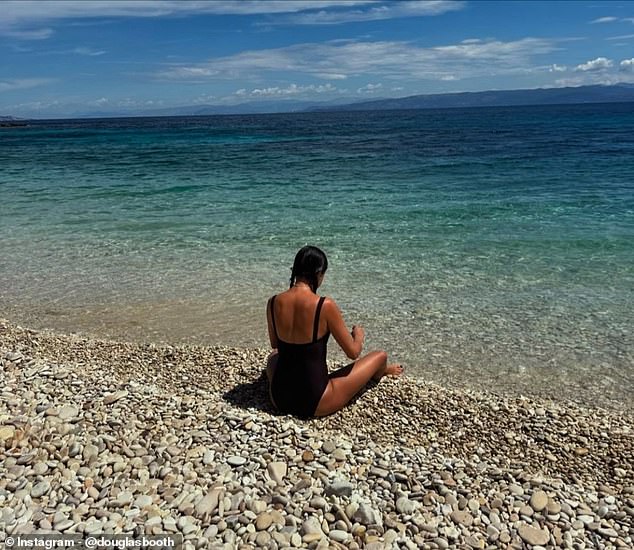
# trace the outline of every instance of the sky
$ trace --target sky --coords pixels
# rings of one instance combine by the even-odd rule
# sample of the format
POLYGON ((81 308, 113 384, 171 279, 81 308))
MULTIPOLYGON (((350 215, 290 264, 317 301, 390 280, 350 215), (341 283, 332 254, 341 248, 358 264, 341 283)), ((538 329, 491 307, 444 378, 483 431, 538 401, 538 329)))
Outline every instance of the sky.
POLYGON ((133 112, 187 105, 232 105, 255 101, 355 101, 433 93, 570 86, 634 82, 634 1, 481 1, 290 0, 250 1, 127 0, 107 1, 4 0, 0 10, 0 115, 39 117, 69 116, 92 111, 126 111, 133 112))

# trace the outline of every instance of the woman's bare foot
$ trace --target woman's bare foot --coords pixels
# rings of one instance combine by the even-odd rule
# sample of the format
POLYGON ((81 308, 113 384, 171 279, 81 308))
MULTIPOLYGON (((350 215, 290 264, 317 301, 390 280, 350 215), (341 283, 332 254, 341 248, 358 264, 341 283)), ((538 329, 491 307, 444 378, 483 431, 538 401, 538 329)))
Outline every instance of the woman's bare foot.
POLYGON ((378 381, 384 376, 389 376, 398 377, 403 373, 403 369, 402 365, 398 364, 388 364, 383 371, 377 373, 373 376, 373 380, 378 381))
POLYGON ((386 369, 384 375, 389 376, 393 376, 397 377, 401 375, 403 373, 404 369, 402 365, 398 364, 391 364, 386 367, 386 369))

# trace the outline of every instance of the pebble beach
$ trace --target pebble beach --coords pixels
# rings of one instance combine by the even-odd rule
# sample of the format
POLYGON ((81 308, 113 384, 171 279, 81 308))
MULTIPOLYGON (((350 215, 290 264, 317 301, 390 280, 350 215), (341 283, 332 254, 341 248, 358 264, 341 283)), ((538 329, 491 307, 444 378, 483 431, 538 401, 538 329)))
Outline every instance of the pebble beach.
POLYGON ((0 542, 21 533, 100 534, 183 534, 184 549, 227 548, 441 549, 450 548, 634 548, 634 413, 627 411, 582 408, 572 404, 444 387, 407 376, 371 385, 344 410, 324 419, 304 420, 277 414, 268 403, 264 366, 268 350, 178 345, 135 344, 25 329, 8 321, 0 322, 0 542))

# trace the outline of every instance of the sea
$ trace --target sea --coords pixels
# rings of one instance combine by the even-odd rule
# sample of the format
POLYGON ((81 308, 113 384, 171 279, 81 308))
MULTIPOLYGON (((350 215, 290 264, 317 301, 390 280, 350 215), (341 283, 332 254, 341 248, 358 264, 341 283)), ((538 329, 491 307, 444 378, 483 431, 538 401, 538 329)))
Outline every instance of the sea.
MULTIPOLYGON (((287 288, 294 255, 306 243, 324 249, 330 266, 320 293, 336 300, 348 325, 362 325, 366 331, 366 350, 383 349, 412 376, 450 387, 484 389, 497 393, 575 402, 587 406, 632 409, 634 399, 634 103, 428 110, 30 121, 25 126, 0 128, 0 316, 25 326, 123 340, 254 347, 269 347, 264 310, 268 297, 287 288)), ((331 338, 329 355, 335 363, 347 361, 331 338)))

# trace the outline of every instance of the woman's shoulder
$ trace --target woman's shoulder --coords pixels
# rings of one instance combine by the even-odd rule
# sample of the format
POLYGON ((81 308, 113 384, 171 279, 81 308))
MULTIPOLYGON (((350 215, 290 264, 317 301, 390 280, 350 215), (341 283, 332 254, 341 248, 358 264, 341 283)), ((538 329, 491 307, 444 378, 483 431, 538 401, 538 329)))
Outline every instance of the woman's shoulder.
POLYGON ((339 308, 336 302, 333 298, 326 296, 322 296, 321 299, 323 299, 322 309, 325 311, 336 310, 340 309, 339 308))

